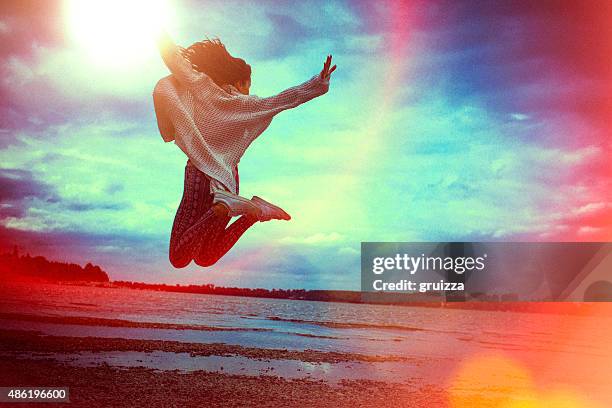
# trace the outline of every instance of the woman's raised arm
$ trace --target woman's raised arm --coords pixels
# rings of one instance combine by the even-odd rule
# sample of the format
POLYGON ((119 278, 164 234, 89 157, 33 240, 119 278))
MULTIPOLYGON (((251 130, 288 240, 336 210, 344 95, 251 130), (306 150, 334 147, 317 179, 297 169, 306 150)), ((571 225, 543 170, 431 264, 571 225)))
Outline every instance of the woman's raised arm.
POLYGON ((195 70, 189 60, 185 55, 186 51, 185 49, 176 45, 166 31, 163 30, 158 33, 157 39, 157 43, 160 54, 165 64, 173 75, 185 86, 193 86, 203 81, 210 80, 205 74, 195 70))
POLYGON ((276 95, 262 98, 251 95, 238 97, 242 100, 243 106, 242 111, 254 118, 266 117, 273 116, 285 110, 294 108, 310 100, 327 93, 331 76, 337 66, 331 66, 331 55, 328 56, 321 72, 307 81, 297 86, 287 89, 276 95))

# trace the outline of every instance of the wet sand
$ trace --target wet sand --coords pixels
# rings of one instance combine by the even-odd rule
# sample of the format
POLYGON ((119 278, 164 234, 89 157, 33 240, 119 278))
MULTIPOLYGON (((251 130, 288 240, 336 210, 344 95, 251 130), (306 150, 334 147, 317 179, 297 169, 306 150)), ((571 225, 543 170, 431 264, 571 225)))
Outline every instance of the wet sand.
MULTIPOLYGON (((119 369, 106 366, 83 368, 45 361, 17 360, 2 360, 0 364, 0 383, 15 386, 70 386, 71 403, 54 405, 69 407, 117 407, 136 406, 159 407, 197 407, 208 406, 231 407, 257 406, 262 407, 377 407, 387 406, 408 407, 437 407, 445 405, 441 390, 425 389, 418 392, 407 387, 392 386, 381 382, 361 381, 345 381, 339 386, 331 386, 320 381, 303 380, 287 380, 273 376, 261 376, 257 377, 229 375, 199 371, 190 373, 162 372, 141 368, 119 369)), ((28 404, 14 404, 24 408, 28 404)))
MULTIPOLYGON (((272 375, 246 376, 204 371, 189 372, 152 370, 143 367, 119 368, 104 364, 94 367, 80 367, 57 362, 52 359, 24 359, 5 355, 0 361, 0 386, 70 386, 71 404, 62 404, 68 407, 113 407, 136 406, 161 407, 221 406, 226 407, 248 406, 289 407, 364 407, 369 406, 430 407, 446 406, 444 393, 441 389, 429 386, 419 388, 410 382, 394 383, 360 380, 355 381, 343 380, 336 384, 308 379, 287 379, 272 375)), ((41 353, 118 350, 129 351, 145 351, 190 352, 194 355, 240 355, 252 358, 296 359, 313 362, 371 361, 372 357, 353 354, 331 353, 312 351, 294 351, 248 348, 218 344, 200 344, 126 339, 82 338, 55 336, 43 336, 34 332, 1 330, 0 335, 0 351, 41 353)))
POLYGON ((306 361, 316 363, 334 363, 352 361, 374 362, 397 361, 407 361, 407 357, 391 356, 374 356, 352 353, 326 352, 313 350, 299 350, 255 348, 221 343, 190 343, 173 341, 86 337, 51 336, 29 331, 7 330, 0 330, 0 351, 6 351, 17 352, 21 351, 38 352, 51 352, 66 353, 84 351, 100 352, 105 351, 133 351, 144 352, 159 351, 179 353, 189 353, 193 356, 226 356, 237 355, 254 359, 277 359, 306 361))

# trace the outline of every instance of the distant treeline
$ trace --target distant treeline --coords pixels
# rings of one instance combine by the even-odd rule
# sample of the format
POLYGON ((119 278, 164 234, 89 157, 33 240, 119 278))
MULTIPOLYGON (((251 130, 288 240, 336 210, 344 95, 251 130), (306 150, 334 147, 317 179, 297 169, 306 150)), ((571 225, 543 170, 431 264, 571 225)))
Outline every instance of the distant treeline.
POLYGON ((328 290, 281 289, 246 288, 230 287, 220 287, 212 284, 196 285, 181 285, 153 284, 125 281, 113 281, 113 286, 125 287, 133 289, 141 289, 161 291, 203 294, 209 294, 231 296, 239 296, 284 299, 324 301, 331 301, 361 303, 361 293, 352 291, 328 290))
MULTIPOLYGON (((198 285, 180 285, 154 284, 125 281, 115 281, 111 283, 111 287, 120 287, 133 289, 202 294, 297 300, 388 305, 437 308, 506 311, 539 313, 570 314, 590 314, 603 312, 596 304, 590 303, 552 302, 525 302, 509 301, 499 298, 494 301, 489 299, 484 301, 450 302, 432 301, 406 302, 404 294, 395 293, 380 293, 373 297, 370 293, 366 296, 361 292, 355 291, 333 290, 276 289, 225 287, 219 287, 212 284, 198 285)), ((607 308, 606 314, 612 314, 612 308, 607 308)))
POLYGON ((108 282, 110 277, 98 266, 87 263, 84 268, 77 264, 51 261, 42 256, 35 256, 33 257, 28 254, 20 256, 16 248, 12 253, 0 254, 0 275, 2 281, 24 280, 33 281, 56 282, 73 282, 77 281, 98 282, 108 282))

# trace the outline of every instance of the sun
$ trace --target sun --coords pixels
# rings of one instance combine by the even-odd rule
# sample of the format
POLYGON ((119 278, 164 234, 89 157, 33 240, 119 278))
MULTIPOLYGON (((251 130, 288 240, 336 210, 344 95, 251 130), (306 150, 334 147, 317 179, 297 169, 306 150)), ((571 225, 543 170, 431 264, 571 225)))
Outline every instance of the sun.
POLYGON ((154 48, 154 40, 158 31, 169 24, 170 8, 166 0, 67 0, 66 5, 68 24, 71 37, 81 47, 99 64, 121 66, 137 63, 146 59, 154 48))

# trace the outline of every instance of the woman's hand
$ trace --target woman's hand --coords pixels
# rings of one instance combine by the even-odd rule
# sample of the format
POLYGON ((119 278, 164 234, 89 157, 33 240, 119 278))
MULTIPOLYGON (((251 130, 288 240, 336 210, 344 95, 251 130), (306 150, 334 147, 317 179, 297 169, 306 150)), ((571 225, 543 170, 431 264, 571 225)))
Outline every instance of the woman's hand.
POLYGON ((326 61, 322 70, 320 74, 320 78, 325 80, 329 80, 331 75, 335 70, 337 65, 332 65, 334 66, 330 68, 332 59, 332 55, 328 55, 326 61))

